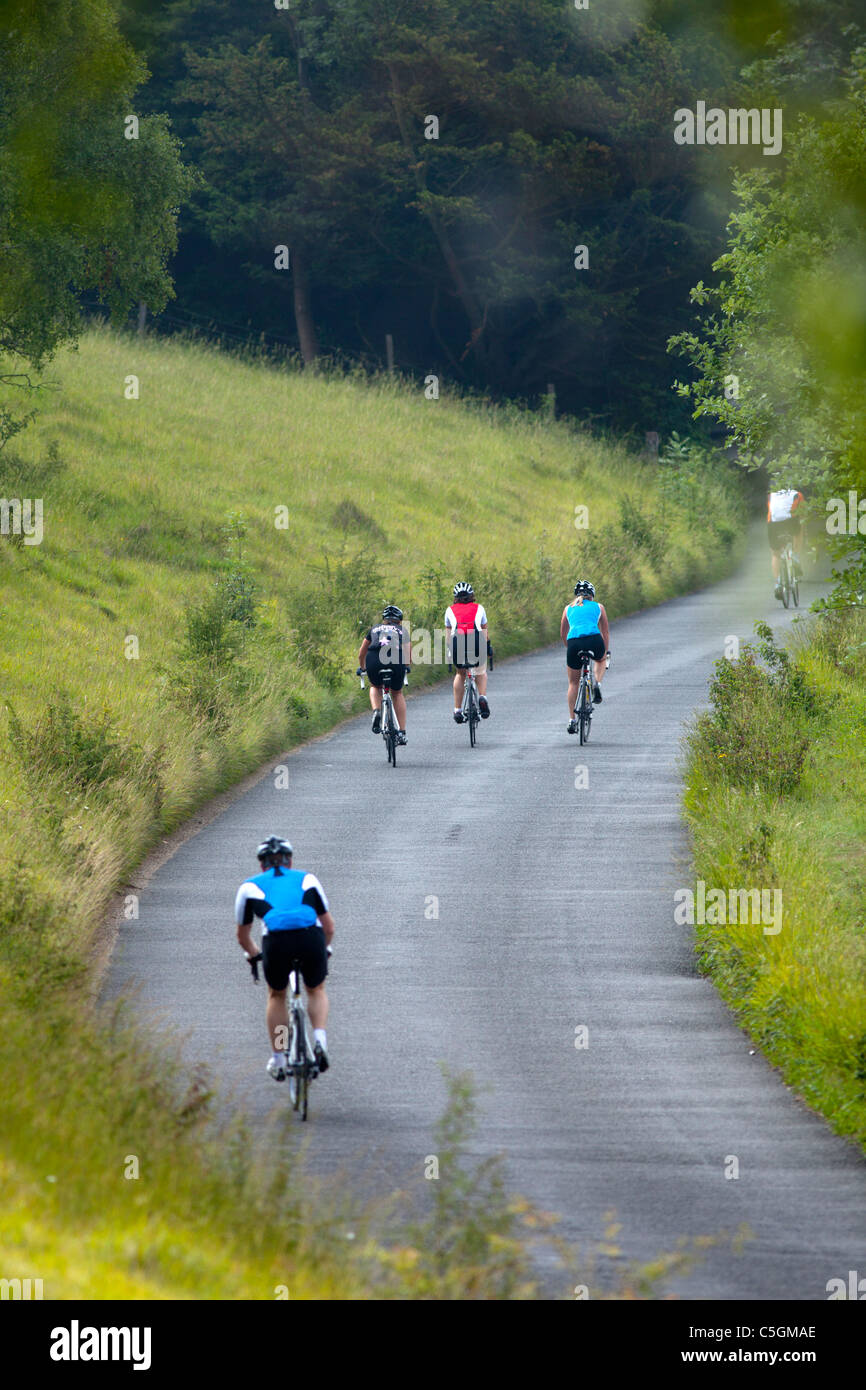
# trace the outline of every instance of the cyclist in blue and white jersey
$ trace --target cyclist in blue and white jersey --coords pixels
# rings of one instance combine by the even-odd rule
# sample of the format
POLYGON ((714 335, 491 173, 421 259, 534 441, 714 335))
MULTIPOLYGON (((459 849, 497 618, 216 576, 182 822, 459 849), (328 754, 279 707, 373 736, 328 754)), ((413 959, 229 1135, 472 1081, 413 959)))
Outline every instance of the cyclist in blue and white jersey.
POLYGON ((320 1073, 329 1068, 326 1031, 329 1003, 324 983, 328 972, 327 950, 336 930, 324 889, 315 874, 292 868, 293 848, 288 841, 272 835, 257 848, 260 872, 242 883, 236 896, 235 913, 238 940, 250 962, 262 961, 268 989, 266 1020, 273 1051, 266 1070, 276 1081, 283 1081, 287 1074, 288 1016, 286 994, 292 961, 297 958, 306 990, 308 1015, 314 1031, 314 1053, 320 1073), (250 927, 257 916, 262 922, 262 951, 258 952, 250 927))
POLYGON ((595 588, 589 581, 579 580, 575 586, 573 603, 564 608, 561 621, 561 637, 565 644, 568 675, 568 704, 569 722, 567 731, 571 734, 576 733, 577 725, 573 715, 579 690, 581 663, 577 654, 581 651, 590 651, 594 659, 594 679, 593 702, 600 703, 602 699, 600 684, 605 670, 604 658, 610 647, 610 633, 608 620, 604 606, 595 600, 595 588))

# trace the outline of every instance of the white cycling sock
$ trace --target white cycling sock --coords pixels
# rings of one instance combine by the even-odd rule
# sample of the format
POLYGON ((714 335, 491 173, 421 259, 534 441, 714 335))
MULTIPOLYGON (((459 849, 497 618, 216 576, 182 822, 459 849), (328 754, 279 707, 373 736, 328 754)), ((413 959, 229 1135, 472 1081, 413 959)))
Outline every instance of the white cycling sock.
POLYGON ((272 1061, 281 1065, 282 1065, 285 1059, 285 1054, 278 1052, 272 1052, 272 1061))
POLYGON ((454 713, 460 713, 460 707, 455 707, 454 709, 454 713))
POLYGON ((323 1049, 327 1050, 326 1030, 320 1028, 314 1030, 314 1037, 316 1042, 320 1043, 323 1049))

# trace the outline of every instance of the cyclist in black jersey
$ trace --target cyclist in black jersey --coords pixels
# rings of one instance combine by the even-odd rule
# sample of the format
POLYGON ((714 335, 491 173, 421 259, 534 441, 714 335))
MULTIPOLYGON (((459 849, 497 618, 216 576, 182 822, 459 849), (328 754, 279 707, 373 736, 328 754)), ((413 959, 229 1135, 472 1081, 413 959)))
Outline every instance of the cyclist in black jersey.
POLYGON ((389 672, 393 706, 398 726, 397 743, 406 745, 406 701, 403 689, 405 677, 411 667, 411 646, 408 634, 403 625, 403 611, 394 605, 387 605, 383 610, 382 621, 368 629, 360 648, 358 658, 359 667, 365 667, 370 686, 370 699, 373 710, 372 731, 375 735, 381 732, 381 719, 383 672, 389 672))

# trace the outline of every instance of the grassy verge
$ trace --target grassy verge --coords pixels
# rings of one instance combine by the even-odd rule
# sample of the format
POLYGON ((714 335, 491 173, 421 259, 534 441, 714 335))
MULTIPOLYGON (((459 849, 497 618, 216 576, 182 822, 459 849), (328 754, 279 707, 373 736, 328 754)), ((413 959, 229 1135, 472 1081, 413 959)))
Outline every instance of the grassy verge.
MULTIPOLYGON (((269 1297, 275 1285, 291 1284, 296 1296, 352 1296, 372 1288, 442 1297, 462 1280, 475 1296, 519 1296, 526 1274, 512 1248, 517 1214, 490 1199, 496 1218, 444 1270, 423 1252, 437 1243, 429 1230, 401 1256, 350 1257, 327 1202, 276 1235, 262 1234, 262 1214, 277 1182, 287 1209, 299 1210, 298 1175, 247 1158, 249 1139, 209 1138, 207 1092, 123 1027, 92 1018, 85 1005, 88 947, 111 894, 153 845, 206 799, 276 752, 362 707, 352 675, 360 634, 386 601, 398 601, 416 628, 439 628, 454 577, 471 577, 490 615, 497 655, 528 649, 553 638, 576 572, 590 573, 612 617, 710 580, 731 566, 741 519, 738 497, 724 475, 683 456, 661 468, 540 417, 442 399, 433 403, 398 381, 303 375, 239 361, 197 345, 168 344, 96 331, 55 365, 56 392, 46 396, 38 422, 0 458, 0 496, 42 500, 44 535, 38 545, 17 534, 0 537, 0 743, 0 994, 3 1010, 0 1122, 7 1168, 0 1198, 8 1276, 50 1273, 49 1296, 269 1297), (138 1179, 124 1176, 129 1155, 141 1165, 138 1179)), ((441 672, 415 664, 415 688, 441 672)), ((464 1206, 461 1230, 479 1224, 464 1206)))
POLYGON ((768 629, 759 627, 759 641, 735 663, 719 662, 711 693, 711 710, 698 718, 690 734, 686 801, 698 876, 708 887, 781 890, 781 929, 776 933, 748 923, 697 926, 700 959, 740 1021, 791 1085, 840 1132, 866 1147, 866 915, 866 614, 848 608, 808 620, 793 639, 790 651, 778 651, 768 629))

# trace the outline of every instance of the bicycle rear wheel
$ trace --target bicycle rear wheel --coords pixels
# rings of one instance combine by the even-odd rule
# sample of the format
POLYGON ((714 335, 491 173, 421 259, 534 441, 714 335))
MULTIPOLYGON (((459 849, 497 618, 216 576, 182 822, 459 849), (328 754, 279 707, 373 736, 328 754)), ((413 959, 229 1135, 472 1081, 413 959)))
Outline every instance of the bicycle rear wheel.
POLYGON ((790 585, 789 568, 787 556, 783 554, 780 566, 780 581, 782 602, 785 609, 789 608, 790 596, 790 585))
POLYGON ((289 1094, 292 1107, 295 1111, 299 1110, 301 1099, 300 1074, 300 1059, 304 1049, 300 1034, 298 1014, 292 1009, 292 1037, 290 1041, 289 1056, 289 1094))
POLYGON ((580 744, 585 744, 589 741, 592 708, 589 677, 585 672, 582 678, 578 701, 580 744))
POLYGON ((474 686, 470 688, 468 719, 469 724, 470 746, 474 747, 476 743, 476 731, 480 716, 477 697, 474 686))
POLYGON ((389 765, 396 766, 396 730, 392 705, 389 700, 383 714, 383 734, 385 741, 389 765))

